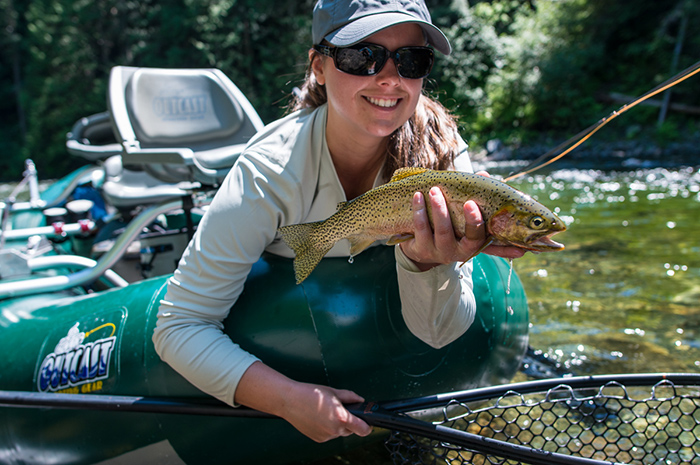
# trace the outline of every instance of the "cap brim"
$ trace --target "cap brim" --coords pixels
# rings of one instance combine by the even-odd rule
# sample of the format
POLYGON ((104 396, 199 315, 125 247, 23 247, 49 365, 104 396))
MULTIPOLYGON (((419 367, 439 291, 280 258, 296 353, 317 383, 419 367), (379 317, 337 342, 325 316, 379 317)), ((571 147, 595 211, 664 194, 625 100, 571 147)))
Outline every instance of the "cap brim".
POLYGON ((399 24, 410 23, 416 23, 423 29, 427 37, 428 43, 444 55, 449 55, 451 52, 451 47, 447 38, 437 27, 430 23, 402 13, 383 13, 363 17, 351 22, 339 28, 325 36, 326 40, 335 46, 347 46, 355 44, 362 41, 371 35, 389 27, 399 24))

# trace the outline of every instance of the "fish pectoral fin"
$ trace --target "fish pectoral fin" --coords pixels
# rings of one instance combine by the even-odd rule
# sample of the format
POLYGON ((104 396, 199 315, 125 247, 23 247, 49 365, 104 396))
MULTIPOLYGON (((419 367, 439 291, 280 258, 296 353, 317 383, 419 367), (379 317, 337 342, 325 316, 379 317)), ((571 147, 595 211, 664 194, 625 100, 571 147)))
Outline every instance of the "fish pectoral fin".
POLYGON ((367 248, 375 242, 375 238, 364 236, 352 236, 347 238, 349 239, 351 245, 350 252, 351 256, 356 256, 367 248))
POLYGON ((471 256, 460 265, 460 267, 465 265, 468 261, 472 259, 484 250, 495 241, 493 236, 489 236, 486 240, 484 244, 471 256))
POLYGON ((397 234, 389 238, 388 242, 387 240, 387 245, 395 245, 409 240, 414 238, 414 235, 411 233, 403 233, 401 234, 397 234))

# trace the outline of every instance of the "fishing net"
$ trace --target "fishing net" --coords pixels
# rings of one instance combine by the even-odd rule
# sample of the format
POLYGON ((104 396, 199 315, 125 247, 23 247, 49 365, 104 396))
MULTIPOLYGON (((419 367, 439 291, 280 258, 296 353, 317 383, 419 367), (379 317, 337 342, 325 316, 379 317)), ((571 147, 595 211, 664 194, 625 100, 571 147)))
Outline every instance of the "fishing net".
MULTIPOLYGON (((529 392, 510 390, 493 399, 467 400, 450 400, 441 410, 440 419, 432 423, 468 432, 503 442, 504 454, 511 443, 543 451, 542 464, 554 463, 543 454, 550 451, 572 458, 570 463, 579 463, 575 458, 591 459, 585 463, 593 463, 597 460, 606 463, 647 464, 700 464, 700 385, 681 385, 666 379, 647 385, 626 385, 618 381, 608 381, 596 387, 568 384, 564 378, 561 383, 551 388, 529 392)), ((393 432, 386 443, 395 464, 533 464, 539 462, 514 460, 477 450, 417 435, 393 432)), ((556 463, 569 463, 565 460, 556 463)))

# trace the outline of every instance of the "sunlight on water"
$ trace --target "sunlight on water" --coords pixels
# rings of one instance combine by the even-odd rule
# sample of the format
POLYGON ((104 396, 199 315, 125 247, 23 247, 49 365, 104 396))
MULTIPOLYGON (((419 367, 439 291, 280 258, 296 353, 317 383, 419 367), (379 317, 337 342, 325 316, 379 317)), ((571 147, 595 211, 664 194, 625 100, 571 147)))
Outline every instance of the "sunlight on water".
POLYGON ((567 224, 568 230, 555 238, 566 245, 566 251, 526 256, 516 261, 515 266, 529 299, 531 316, 531 345, 559 361, 576 374, 665 371, 697 371, 700 366, 700 198, 700 170, 693 168, 666 169, 656 168, 625 171, 561 170, 514 180, 509 184, 529 194, 557 212, 567 224))

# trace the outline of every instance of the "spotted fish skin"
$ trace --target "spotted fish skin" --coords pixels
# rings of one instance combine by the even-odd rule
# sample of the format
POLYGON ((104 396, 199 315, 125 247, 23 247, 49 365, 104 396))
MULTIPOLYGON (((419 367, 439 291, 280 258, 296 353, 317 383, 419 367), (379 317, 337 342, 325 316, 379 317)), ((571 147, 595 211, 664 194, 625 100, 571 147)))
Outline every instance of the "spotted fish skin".
MULTIPOLYGON (((350 254, 355 256, 378 240, 388 240, 389 246, 412 238, 414 229, 412 206, 412 196, 420 190, 427 199, 429 190, 434 186, 439 187, 445 197, 457 238, 464 237, 466 222, 463 211, 464 202, 474 200, 481 210, 489 239, 487 244, 510 245, 536 251, 562 250, 564 246, 551 240, 550 236, 566 229, 561 219, 547 208, 527 195, 493 178, 466 172, 433 170, 421 168, 403 168, 396 171, 388 183, 377 187, 350 201, 340 204, 337 212, 324 221, 284 226, 277 230, 284 241, 295 253, 294 265, 297 285, 305 279, 337 241, 348 238, 351 245, 350 254)), ((430 205, 426 201, 426 206, 430 218, 430 205)))

